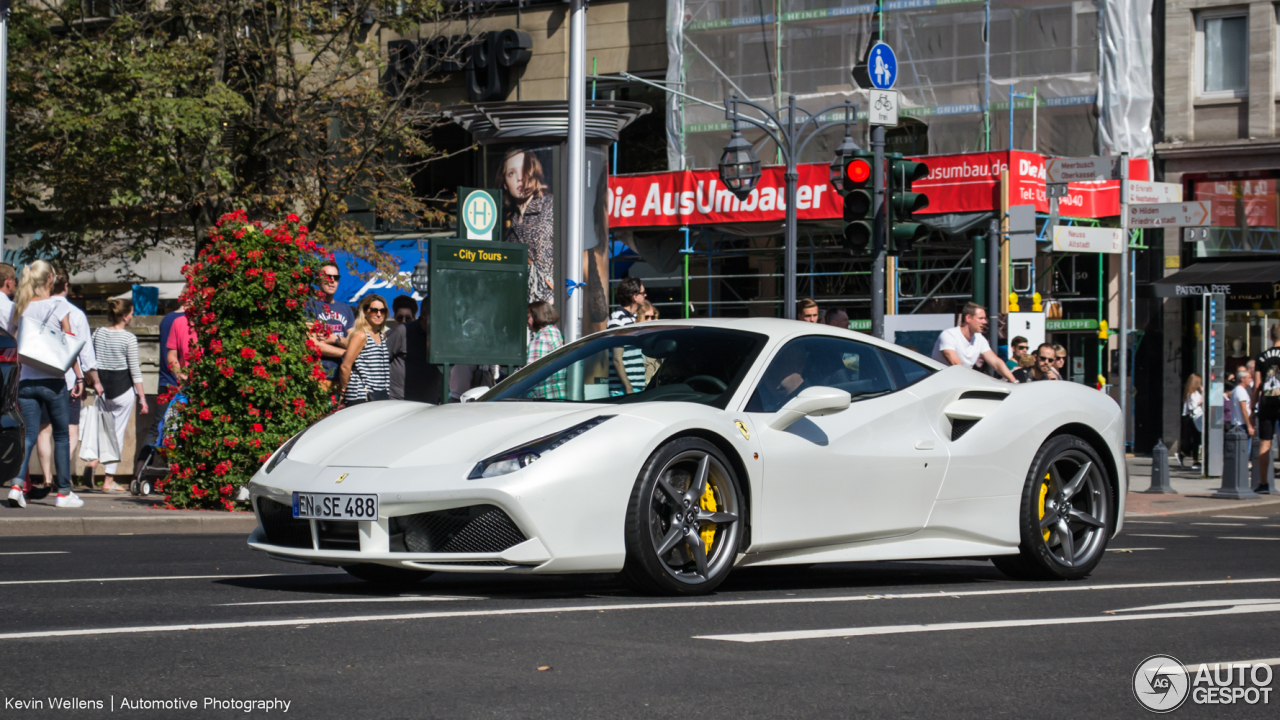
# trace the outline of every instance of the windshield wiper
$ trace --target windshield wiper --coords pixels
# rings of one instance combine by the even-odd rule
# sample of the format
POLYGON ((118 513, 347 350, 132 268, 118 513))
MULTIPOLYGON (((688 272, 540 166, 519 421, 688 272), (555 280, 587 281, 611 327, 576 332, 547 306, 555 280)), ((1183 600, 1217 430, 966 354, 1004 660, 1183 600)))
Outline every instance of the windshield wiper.
POLYGON ((888 389, 878 391, 855 395, 851 396, 851 402, 878 397, 892 393, 895 391, 888 389))

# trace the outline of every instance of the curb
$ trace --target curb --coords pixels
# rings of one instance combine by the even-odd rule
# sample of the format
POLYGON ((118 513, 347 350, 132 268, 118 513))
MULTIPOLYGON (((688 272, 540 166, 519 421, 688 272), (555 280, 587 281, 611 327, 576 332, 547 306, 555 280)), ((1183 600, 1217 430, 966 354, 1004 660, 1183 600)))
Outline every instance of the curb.
POLYGON ((0 537, 67 535, 173 534, 247 534, 257 527, 256 518, 250 514, 246 516, 149 517, 145 516, 102 517, 14 518, 0 519, 0 537))
MULTIPOLYGON (((1273 506, 1280 503, 1280 498, 1276 499, 1264 499, 1253 501, 1243 501, 1248 504, 1240 504, 1225 505, 1218 507, 1186 509, 1144 513, 1133 513, 1125 511, 1125 518, 1135 518, 1187 515, 1216 514, 1227 512, 1245 511, 1254 508, 1273 506)), ((1239 504, 1241 501, 1227 501, 1239 504)))

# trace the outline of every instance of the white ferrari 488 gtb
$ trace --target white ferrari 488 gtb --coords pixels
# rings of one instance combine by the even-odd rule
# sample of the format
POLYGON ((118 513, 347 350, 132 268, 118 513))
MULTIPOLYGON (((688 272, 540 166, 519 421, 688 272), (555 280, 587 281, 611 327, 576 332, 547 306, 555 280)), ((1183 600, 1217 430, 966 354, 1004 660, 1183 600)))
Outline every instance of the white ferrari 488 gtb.
POLYGON ((676 594, 709 593, 739 566, 940 558, 987 558, 1014 577, 1076 579, 1090 574, 1122 522, 1127 484, 1118 405, 1103 393, 1071 382, 1005 383, 961 367, 944 367, 924 356, 852 331, 784 319, 646 322, 591 335, 541 358, 470 402, 438 406, 398 401, 374 402, 339 411, 286 442, 253 477, 249 494, 260 524, 247 542, 281 560, 342 567, 356 577, 376 582, 411 582, 434 572, 619 573, 643 591, 676 594))

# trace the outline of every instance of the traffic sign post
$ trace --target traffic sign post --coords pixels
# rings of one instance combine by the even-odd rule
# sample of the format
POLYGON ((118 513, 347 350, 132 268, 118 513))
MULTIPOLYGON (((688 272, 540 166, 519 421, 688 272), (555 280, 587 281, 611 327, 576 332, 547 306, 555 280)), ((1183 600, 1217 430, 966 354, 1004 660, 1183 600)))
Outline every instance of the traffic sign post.
POLYGON ((1127 185, 1127 192, 1129 204, 1152 204, 1179 203, 1183 201, 1182 186, 1176 183, 1150 182, 1128 180, 1127 185))
POLYGON ((1129 204, 1128 209, 1129 226, 1136 228, 1174 226, 1209 226, 1212 215, 1212 205, 1210 201, 1183 202, 1152 204, 1129 204))
POLYGON ((1051 184, 1074 182, 1099 182, 1118 179, 1119 157, 1095 157, 1073 158, 1050 157, 1045 159, 1045 182, 1051 184))
POLYGON ((1052 237, 1052 250, 1059 252, 1081 252, 1118 254, 1122 252, 1123 244, 1123 232, 1116 228, 1109 228, 1074 226, 1059 226, 1054 229, 1052 237))

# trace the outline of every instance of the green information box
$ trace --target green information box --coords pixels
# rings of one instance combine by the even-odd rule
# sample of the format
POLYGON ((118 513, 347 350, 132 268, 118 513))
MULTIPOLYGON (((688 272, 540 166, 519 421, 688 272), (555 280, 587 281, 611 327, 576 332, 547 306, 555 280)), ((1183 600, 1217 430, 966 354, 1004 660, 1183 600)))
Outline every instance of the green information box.
POLYGON ((445 365, 470 364, 523 366, 527 362, 528 250, 526 244, 434 238, 430 243, 430 312, 431 338, 429 363, 445 365))

